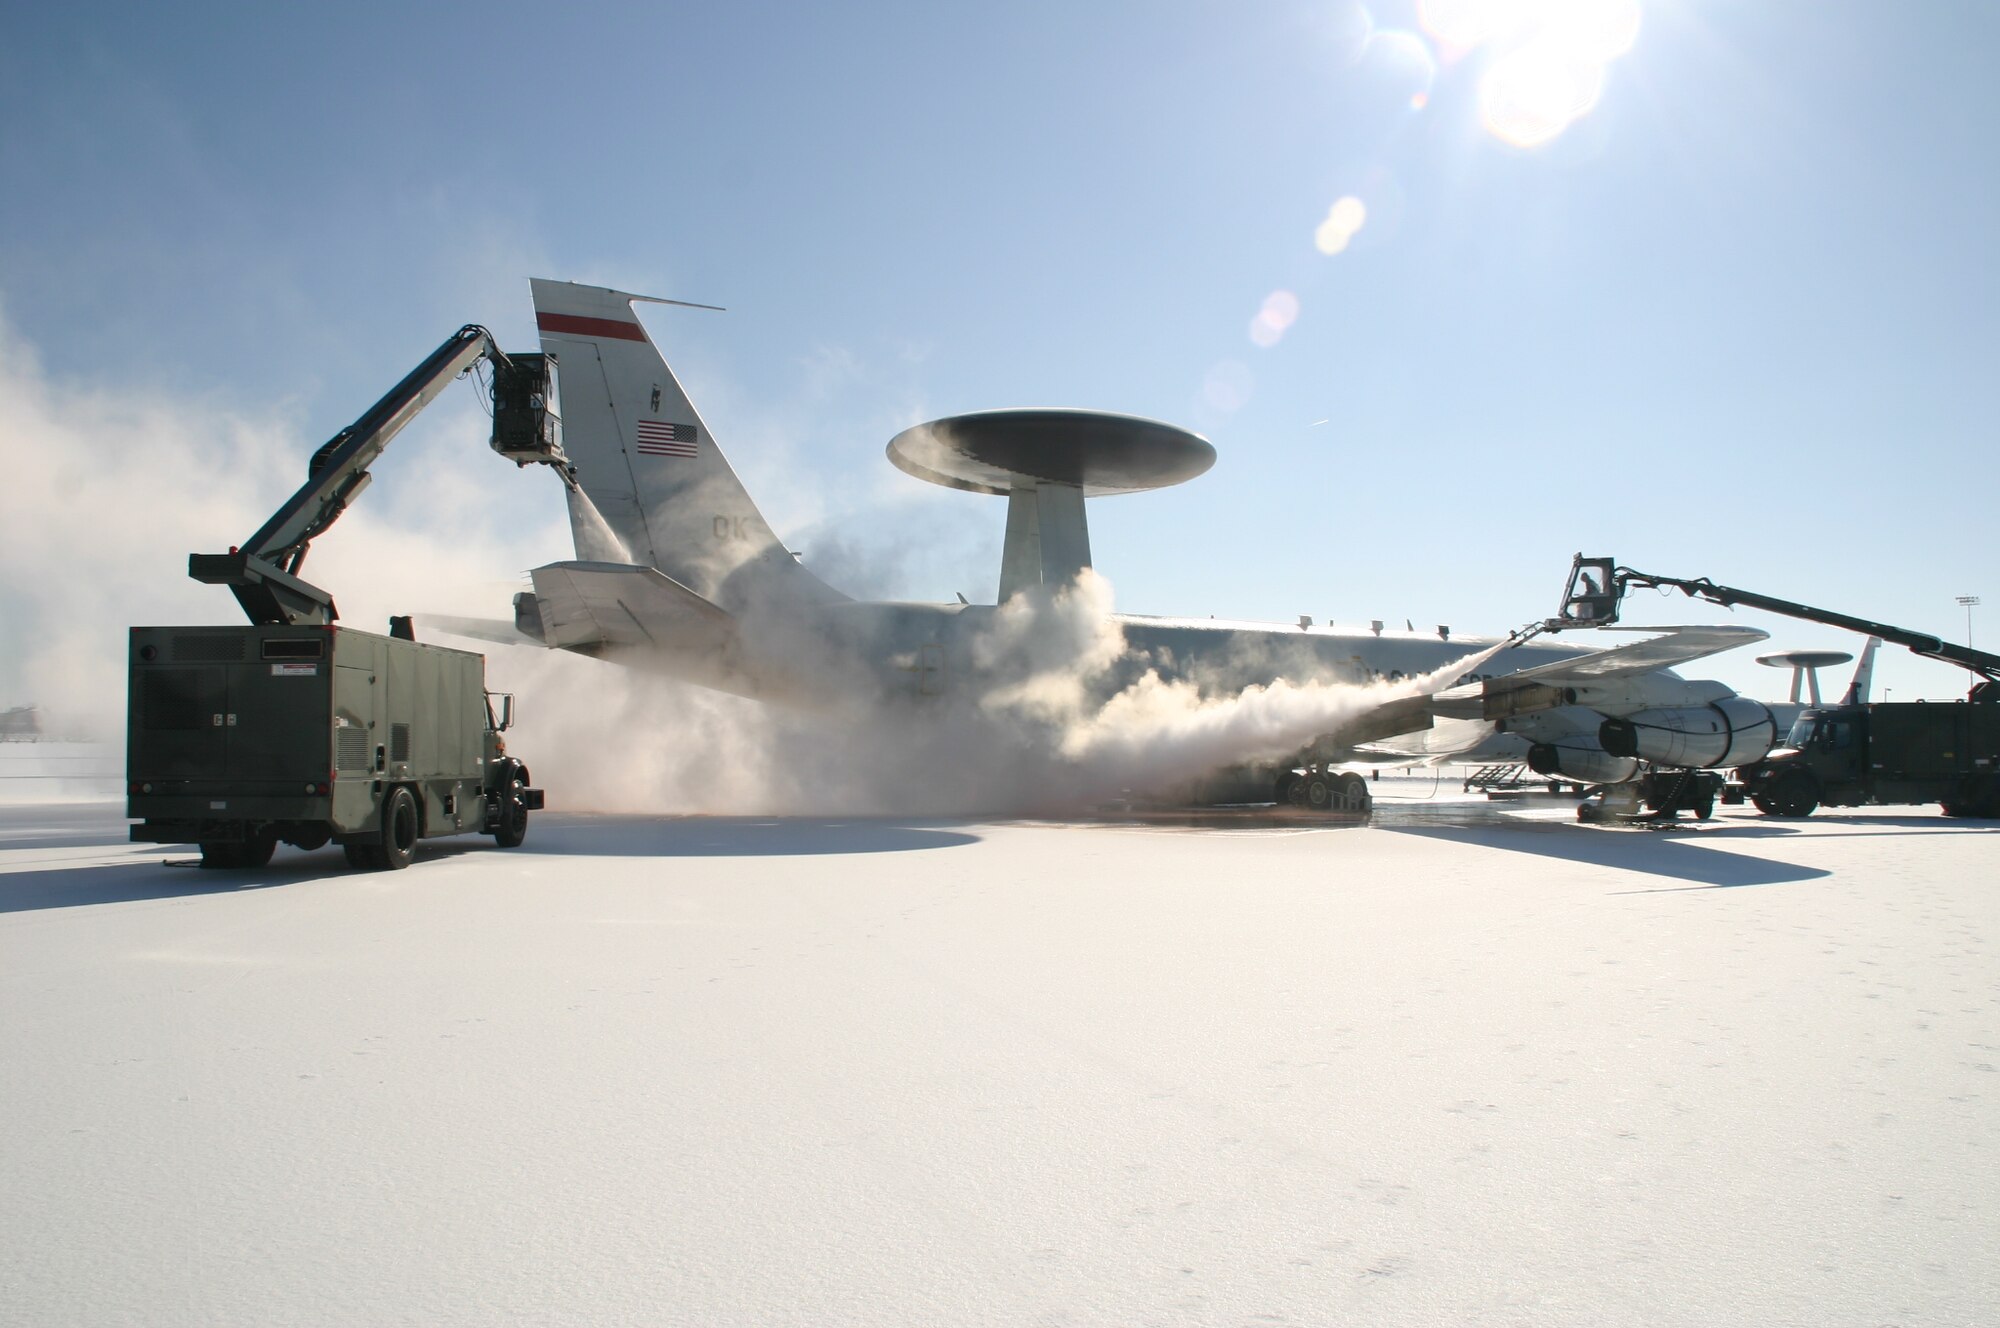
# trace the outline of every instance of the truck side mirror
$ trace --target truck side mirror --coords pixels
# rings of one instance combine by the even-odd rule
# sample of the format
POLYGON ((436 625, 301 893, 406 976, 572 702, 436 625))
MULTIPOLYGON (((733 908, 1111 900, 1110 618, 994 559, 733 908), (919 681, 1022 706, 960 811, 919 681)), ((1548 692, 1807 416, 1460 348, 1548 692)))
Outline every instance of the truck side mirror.
POLYGON ((513 724, 514 695, 510 693, 487 693, 489 719, 495 732, 504 732, 513 724), (498 715, 495 715, 492 704, 496 699, 499 703, 498 715))

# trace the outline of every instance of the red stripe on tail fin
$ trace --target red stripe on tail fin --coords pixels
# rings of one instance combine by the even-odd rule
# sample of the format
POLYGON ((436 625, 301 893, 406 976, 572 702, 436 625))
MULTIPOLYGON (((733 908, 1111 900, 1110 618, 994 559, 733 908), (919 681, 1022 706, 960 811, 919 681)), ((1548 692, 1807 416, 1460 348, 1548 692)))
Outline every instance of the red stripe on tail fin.
POLYGON ((604 337, 642 342, 648 339, 639 324, 620 320, 545 312, 537 312, 538 331, 560 335, 564 334, 589 337, 604 337))

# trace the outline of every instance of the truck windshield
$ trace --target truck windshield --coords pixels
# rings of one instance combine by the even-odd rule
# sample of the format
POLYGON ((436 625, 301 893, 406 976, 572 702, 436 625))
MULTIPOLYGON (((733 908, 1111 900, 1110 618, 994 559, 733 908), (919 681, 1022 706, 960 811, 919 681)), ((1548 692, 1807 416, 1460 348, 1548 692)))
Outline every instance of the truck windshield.
POLYGON ((1807 714, 1799 717, 1795 722, 1786 739, 1786 746, 1803 749, 1812 741, 1819 722, 1819 716, 1807 714))

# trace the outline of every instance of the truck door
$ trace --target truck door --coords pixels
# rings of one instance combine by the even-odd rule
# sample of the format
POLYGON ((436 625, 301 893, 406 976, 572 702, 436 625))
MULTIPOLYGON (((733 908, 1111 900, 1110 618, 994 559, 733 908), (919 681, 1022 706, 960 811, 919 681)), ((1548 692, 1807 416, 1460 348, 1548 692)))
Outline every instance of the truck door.
MULTIPOLYGON (((229 667, 224 729, 229 777, 250 782, 316 782, 327 777, 328 660, 283 654, 271 659, 273 645, 292 646, 294 642, 265 640, 257 660, 229 667)), ((325 648, 323 639, 314 639, 301 643, 325 648)))
POLYGON ((1816 736, 1818 747, 1815 764, 1825 784, 1846 784, 1860 779, 1863 774, 1860 757, 1865 748, 1864 716, 1854 713, 1838 713, 1822 720, 1816 736))

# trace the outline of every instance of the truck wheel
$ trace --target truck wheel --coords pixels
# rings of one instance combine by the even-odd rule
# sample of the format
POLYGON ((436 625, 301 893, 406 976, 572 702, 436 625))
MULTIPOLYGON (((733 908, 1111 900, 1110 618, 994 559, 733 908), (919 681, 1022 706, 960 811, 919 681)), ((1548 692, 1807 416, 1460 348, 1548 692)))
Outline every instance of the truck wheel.
POLYGON ((236 869, 251 865, 245 860, 244 845, 233 842, 207 841, 200 844, 200 867, 204 869, 236 869))
POLYGON ((1817 806, 1819 801, 1816 788, 1811 777, 1801 772, 1794 771, 1779 777, 1769 791, 1768 800, 1778 816, 1801 817, 1809 816, 1817 806))
POLYGON ((529 815, 523 794, 526 785, 517 773, 499 795, 503 799, 497 826, 493 833, 497 845, 504 848, 518 847, 525 840, 529 815))
POLYGON ((1990 781, 1986 777, 1972 776, 1962 781, 1953 797, 1941 800, 1940 807, 1945 816, 1957 818, 1986 818, 1994 816, 2000 809, 1996 804, 2000 799, 1990 781))
POLYGON ((241 859, 238 865, 247 868, 258 868, 268 865, 274 855, 276 844, 276 836, 268 834, 260 834, 241 846, 241 859))
POLYGON ((374 849, 380 860, 378 865, 389 870, 399 870, 408 866, 412 860, 420 831, 420 825, 415 801, 408 789, 400 786, 391 790, 383 805, 381 820, 381 836, 379 846, 374 849))

